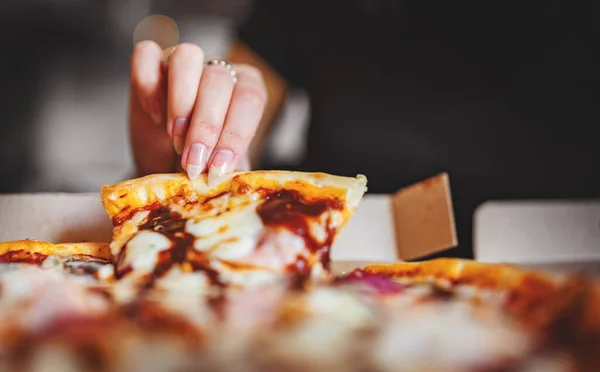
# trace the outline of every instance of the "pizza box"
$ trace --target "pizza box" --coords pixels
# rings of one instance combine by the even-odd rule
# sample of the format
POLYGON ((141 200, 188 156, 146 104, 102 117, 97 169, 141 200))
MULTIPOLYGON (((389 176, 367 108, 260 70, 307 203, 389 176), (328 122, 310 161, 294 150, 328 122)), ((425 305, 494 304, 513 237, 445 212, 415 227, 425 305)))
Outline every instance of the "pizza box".
MULTIPOLYGON (((573 270, 600 273, 600 201, 590 202, 489 202, 482 205, 475 214, 474 252, 477 260, 487 262, 506 262, 554 270, 573 270)), ((333 271, 345 271, 368 264, 412 260, 458 245, 455 229, 449 177, 444 173, 400 190, 392 195, 367 194, 332 248, 333 271)), ((110 241, 112 224, 105 212, 97 193, 0 194, 0 241, 35 239, 53 242, 110 241)))
POLYGON ((476 259, 483 262, 497 263, 506 262, 518 264, 519 266, 556 272, 579 272, 600 277, 600 200, 526 200, 488 201, 479 206, 474 215, 474 227, 473 248, 476 259))

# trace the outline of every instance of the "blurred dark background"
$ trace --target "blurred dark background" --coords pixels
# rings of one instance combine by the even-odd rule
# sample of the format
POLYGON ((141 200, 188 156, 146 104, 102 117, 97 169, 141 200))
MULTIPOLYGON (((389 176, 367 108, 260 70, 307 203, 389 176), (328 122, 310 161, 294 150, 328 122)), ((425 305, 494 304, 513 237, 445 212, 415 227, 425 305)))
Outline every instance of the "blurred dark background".
MULTIPOLYGON (((344 34, 345 27, 386 30, 389 25, 401 35, 396 46, 370 32, 329 49, 354 50, 354 57, 341 54, 338 69, 342 80, 345 65, 352 66, 353 60, 370 61, 379 71, 379 82, 385 82, 388 76, 402 76, 407 89, 392 98, 413 115, 416 121, 405 125, 419 125, 418 112, 428 111, 448 126, 440 125, 436 136, 449 138, 444 150, 466 164, 477 158, 476 147, 466 148, 452 141, 454 131, 463 137, 495 137, 494 131, 485 134, 486 121, 511 128, 492 140, 502 149, 537 140, 556 150, 551 157, 541 156, 529 167, 550 169, 556 165, 574 183, 594 184, 598 179, 593 163, 598 153, 594 127, 599 124, 600 62, 600 6, 594 1, 510 1, 497 3, 425 1, 350 0, 320 2, 322 9, 314 6, 319 2, 280 1, 294 27, 303 28, 303 22, 331 22, 329 29, 344 34), (477 101, 479 106, 470 115, 481 122, 478 130, 470 132, 459 124, 462 117, 452 110, 439 110, 440 106, 466 107, 477 101), (580 151, 585 163, 573 163, 561 154, 580 151), (427 56, 425 66, 419 56, 427 56)), ((164 14, 175 19, 180 29, 180 41, 195 42, 205 49, 207 55, 223 55, 234 36, 233 28, 251 14, 252 0, 175 1, 157 0, 79 0, 28 1, 7 0, 0 4, 3 56, 0 66, 4 78, 0 87, 0 192, 49 191, 97 191, 100 185, 130 176, 132 169, 127 137, 126 114, 129 57, 135 25, 149 14, 164 14)), ((307 159, 303 144, 310 135, 306 129, 309 100, 302 89, 294 89, 272 135, 264 167, 296 167, 307 159)), ((400 146, 419 152, 419 143, 406 136, 399 138, 390 133, 387 143, 361 143, 364 152, 376 154, 380 148, 400 146)), ((263 55, 276 55, 281 35, 273 35, 254 45, 263 55)), ((365 128, 370 120, 394 120, 394 111, 379 110, 378 117, 364 117, 365 128)), ((347 89, 343 84, 361 83, 359 76, 347 76, 331 89, 347 89)), ((407 181, 430 175, 431 168, 418 172, 408 168, 407 181)), ((328 99, 328 91, 311 91, 313 100, 328 99)), ((374 105, 370 101, 353 98, 351 106, 374 105)), ((487 172, 511 172, 491 163, 487 172)), ((508 152, 513 165, 519 162, 519 152, 508 152)), ((349 133, 365 130, 344 124, 343 130, 349 133)), ((355 171, 348 166, 338 169, 342 174, 355 171)), ((355 148, 356 140, 337 145, 355 148)), ((383 166, 394 166, 395 158, 389 158, 383 166)), ((580 196, 593 195, 588 186, 580 196)), ((323 36, 314 34, 301 42, 323 36)), ((285 62, 276 66, 286 72, 285 62)), ((561 195, 541 192, 539 196, 561 195)))

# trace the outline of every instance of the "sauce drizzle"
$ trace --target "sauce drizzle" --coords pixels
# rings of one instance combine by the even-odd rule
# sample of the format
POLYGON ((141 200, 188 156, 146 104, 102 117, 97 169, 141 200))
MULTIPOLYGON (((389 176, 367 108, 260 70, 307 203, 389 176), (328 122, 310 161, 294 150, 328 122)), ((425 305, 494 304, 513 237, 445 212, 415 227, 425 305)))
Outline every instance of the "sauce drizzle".
POLYGON ((261 189, 259 190, 265 197, 266 201, 257 208, 257 212, 265 226, 276 228, 284 228, 296 235, 302 237, 308 250, 316 254, 326 270, 330 268, 330 250, 335 233, 335 229, 330 227, 330 219, 326 224, 326 239, 322 242, 318 241, 310 232, 309 217, 316 218, 329 210, 342 210, 344 206, 342 201, 334 198, 330 199, 325 199, 305 200, 299 192, 295 190, 275 190, 261 189))
POLYGON ((0 255, 0 263, 25 263, 30 264, 41 265, 45 260, 48 256, 44 254, 37 252, 28 252, 24 250, 13 250, 0 255))
MULTIPOLYGON (((182 215, 172 210, 166 206, 160 206, 151 210, 145 222, 139 226, 139 230, 152 230, 163 235, 169 239, 172 243, 169 249, 161 251, 158 255, 157 262, 146 285, 147 289, 153 286, 154 281, 165 275, 175 264, 189 263, 194 271, 203 271, 213 285, 224 286, 220 279, 217 271, 210 267, 208 261, 202 253, 193 249, 194 237, 185 231, 185 225, 187 221, 182 215)), ((129 266, 121 268, 127 249, 122 250, 117 259, 117 279, 122 277, 133 269, 129 266)))
POLYGON ((112 220, 113 226, 118 226, 122 224, 126 221, 131 219, 136 212, 143 211, 152 211, 162 207, 161 203, 158 201, 152 204, 130 210, 125 209, 118 214, 114 216, 112 220))

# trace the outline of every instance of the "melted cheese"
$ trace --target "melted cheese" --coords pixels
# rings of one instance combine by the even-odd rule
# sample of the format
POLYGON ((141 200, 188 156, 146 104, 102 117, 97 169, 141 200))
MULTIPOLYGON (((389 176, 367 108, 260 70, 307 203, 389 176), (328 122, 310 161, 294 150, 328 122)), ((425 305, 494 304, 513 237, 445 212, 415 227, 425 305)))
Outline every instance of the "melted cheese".
POLYGON ((113 257, 117 257, 123 247, 138 231, 138 226, 146 220, 150 212, 145 210, 143 210, 135 213, 130 220, 125 221, 123 224, 115 228, 113 232, 113 239, 110 244, 110 250, 113 257))
POLYGON ((475 309, 467 303, 459 302, 434 302, 410 307, 396 313, 384 323, 385 326, 373 348, 373 357, 381 371, 394 371, 406 369, 441 368, 447 367, 451 370, 464 370, 509 357, 516 357, 527 354, 530 346, 526 337, 507 321, 497 317, 479 317, 475 309))
POLYGON ((347 371, 351 362, 353 354, 362 340, 358 331, 372 328, 377 323, 376 314, 362 302, 359 298, 348 293, 330 288, 318 288, 301 295, 301 307, 305 311, 304 315, 298 315, 292 307, 290 316, 298 320, 291 325, 293 326, 275 330, 275 335, 269 335, 268 348, 267 352, 269 358, 280 361, 285 365, 290 363, 299 368, 306 368, 310 370, 347 371))
POLYGON ((214 315, 207 305, 205 299, 210 293, 210 284, 206 276, 203 272, 189 273, 183 273, 179 268, 175 267, 170 270, 166 275, 158 280, 154 287, 159 290, 156 294, 156 299, 160 301, 164 307, 175 314, 180 314, 197 326, 204 328, 214 324, 215 322, 214 315))
MULTIPOLYGON (((284 229, 266 229, 256 210, 261 202, 258 194, 254 193, 245 196, 233 204, 228 194, 210 201, 213 207, 208 215, 196 221, 191 219, 186 222, 186 231, 195 237, 194 248, 204 253, 211 259, 240 263, 244 263, 279 271, 295 261, 306 250, 304 239, 284 229), (213 211, 222 211, 217 214, 213 211)), ((311 229, 318 234, 320 239, 324 240, 325 231, 323 227, 313 224, 311 229)), ((253 272, 246 272, 239 274, 247 278, 253 272)), ((231 271, 225 275, 238 275, 231 271)), ((194 214, 192 209, 188 214, 194 214)))
POLYGON ((36 351, 33 356, 28 362, 28 371, 35 372, 50 372, 54 371, 69 372, 76 372, 82 369, 78 362, 77 356, 65 346, 58 344, 45 344, 36 351))
POLYGON ((151 273, 157 262, 158 254, 162 251, 170 248, 172 243, 167 237, 159 233, 145 230, 138 233, 135 237, 131 239, 127 245, 123 265, 124 263, 124 267, 130 264, 135 273, 141 275, 151 273))
POLYGON ((107 310, 109 304, 101 295, 88 291, 87 285, 73 276, 66 275, 57 270, 45 270, 35 267, 30 267, 4 274, 2 278, 2 287, 3 291, 0 301, 0 315, 9 316, 13 311, 18 313, 13 318, 25 327, 32 329, 38 329, 50 323, 54 319, 67 316, 96 314, 107 310))
POLYGON ((249 255, 243 258, 243 262, 280 272, 287 266, 294 263, 299 256, 306 257, 307 254, 304 240, 291 232, 284 230, 278 230, 265 233, 262 237, 261 244, 249 255))
POLYGON ((334 318, 336 322, 340 322, 350 327, 360 327, 369 325, 374 323, 373 314, 368 307, 357 298, 349 293, 331 288, 323 287, 310 292, 307 298, 306 305, 310 312, 320 316, 325 316, 334 318))
POLYGON ((272 284, 285 278, 279 273, 266 269, 243 269, 232 268, 217 261, 214 261, 211 266, 219 273, 220 281, 237 286, 248 288, 255 288, 263 285, 272 284))
POLYGON ((299 368, 306 368, 310 370, 337 371, 348 371, 348 363, 354 342, 357 336, 353 329, 342 323, 323 317, 314 317, 293 328, 281 332, 271 339, 266 351, 272 359, 285 365, 293 365, 299 368))
POLYGON ((110 264, 108 264, 99 268, 96 272, 96 274, 98 278, 98 280, 103 281, 108 281, 114 279, 114 265, 110 264))
POLYGON ((182 293, 185 295, 205 295, 210 285, 209 281, 204 272, 185 273, 178 267, 173 267, 167 274, 156 281, 155 288, 167 291, 182 293))
POLYGON ((237 260, 250 254, 256 248, 260 235, 264 228, 263 224, 256 211, 258 204, 257 202, 242 204, 238 204, 232 207, 228 213, 226 210, 227 198, 219 201, 211 201, 216 204, 215 209, 223 212, 221 213, 205 216, 198 221, 189 220, 186 225, 186 231, 196 238, 194 245, 195 249, 204 252, 208 252, 215 258, 226 260, 237 260))
POLYGON ((225 328, 233 328, 236 333, 242 328, 261 329, 274 321, 281 303, 287 293, 287 288, 283 282, 277 282, 270 285, 262 286, 251 289, 246 289, 238 291, 229 291, 225 310, 227 321, 225 328))
POLYGON ((114 282, 109 288, 115 303, 124 304, 133 301, 138 293, 137 284, 134 279, 128 278, 127 277, 120 280, 114 282))

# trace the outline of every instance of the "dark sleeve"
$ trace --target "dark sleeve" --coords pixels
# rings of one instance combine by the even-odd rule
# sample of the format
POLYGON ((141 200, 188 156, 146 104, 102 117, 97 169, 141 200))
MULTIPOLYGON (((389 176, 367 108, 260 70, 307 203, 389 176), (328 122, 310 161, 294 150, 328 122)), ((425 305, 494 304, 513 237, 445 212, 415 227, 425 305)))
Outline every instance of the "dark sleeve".
POLYGON ((248 46, 259 55, 287 81, 293 85, 302 85, 302 51, 300 50, 302 43, 299 43, 299 36, 298 21, 300 14, 296 11, 301 11, 301 2, 294 1, 268 0, 259 0, 254 2, 253 8, 239 26, 237 32, 237 39, 248 46))

